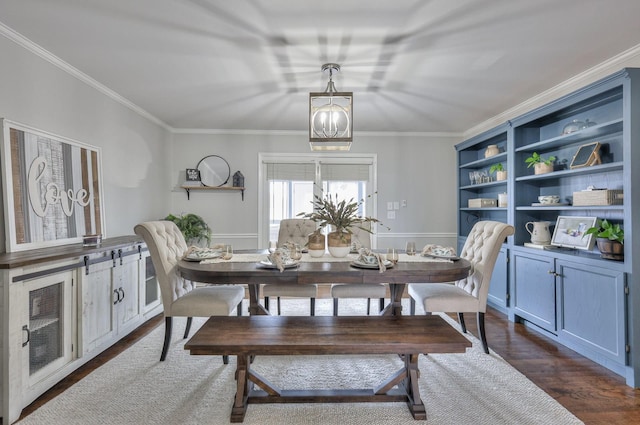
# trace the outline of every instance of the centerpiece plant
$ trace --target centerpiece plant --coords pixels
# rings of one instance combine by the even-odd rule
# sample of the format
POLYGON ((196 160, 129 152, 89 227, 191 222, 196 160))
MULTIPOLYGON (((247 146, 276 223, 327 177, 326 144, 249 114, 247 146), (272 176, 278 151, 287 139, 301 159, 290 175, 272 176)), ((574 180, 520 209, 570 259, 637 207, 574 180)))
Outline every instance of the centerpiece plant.
MULTIPOLYGON (((382 225, 378 219, 371 217, 363 217, 359 215, 360 206, 365 203, 365 198, 358 200, 352 198, 349 200, 343 199, 339 199, 338 195, 327 194, 322 196, 314 195, 314 200, 311 202, 313 206, 313 212, 309 213, 301 213, 297 216, 313 220, 318 224, 319 228, 316 232, 320 232, 324 227, 329 227, 328 242, 329 250, 332 255, 338 257, 347 255, 351 247, 351 229, 358 228, 372 234, 369 226, 363 226, 364 223, 377 223, 382 225)), ((367 198, 372 197, 369 194, 367 198)))

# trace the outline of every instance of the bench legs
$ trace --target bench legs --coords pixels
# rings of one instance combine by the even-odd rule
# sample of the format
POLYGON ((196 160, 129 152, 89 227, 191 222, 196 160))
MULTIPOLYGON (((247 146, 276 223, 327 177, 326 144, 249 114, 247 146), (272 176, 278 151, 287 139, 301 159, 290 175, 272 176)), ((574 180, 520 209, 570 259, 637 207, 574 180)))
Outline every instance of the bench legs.
POLYGON ((266 379, 250 369, 252 355, 238 355, 236 376, 237 382, 237 388, 231 413, 230 422, 234 423, 243 422, 249 403, 320 403, 343 402, 351 403, 356 402, 396 402, 405 401, 415 420, 426 420, 426 411, 419 392, 419 384, 418 353, 401 355, 404 359, 404 366, 393 374, 377 387, 372 389, 283 390, 272 384, 266 379), (251 382, 261 389, 254 389, 251 382))

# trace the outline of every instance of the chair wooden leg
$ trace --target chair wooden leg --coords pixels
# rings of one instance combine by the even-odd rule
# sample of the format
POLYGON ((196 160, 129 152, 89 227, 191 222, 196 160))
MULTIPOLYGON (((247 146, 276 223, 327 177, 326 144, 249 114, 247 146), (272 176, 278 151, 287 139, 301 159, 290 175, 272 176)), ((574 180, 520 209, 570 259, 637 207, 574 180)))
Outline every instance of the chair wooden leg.
POLYGON ((379 303, 379 312, 383 311, 385 307, 385 300, 384 298, 380 298, 379 303))
POLYGON ((416 307, 416 303, 414 299, 412 298, 410 298, 410 315, 415 315, 416 307))
POLYGON ((225 365, 229 363, 229 357, 230 356, 226 355, 221 356, 223 357, 223 364, 225 364, 225 365))
POLYGON ((277 297, 277 314, 280 315, 281 315, 281 298, 279 297, 277 297))
POLYGON ((188 317, 183 338, 185 339, 188 338, 192 322, 192 317, 188 317))
POLYGON ((333 298, 333 316, 337 316, 338 314, 338 298, 333 298))
POLYGON ((242 302, 241 300, 237 306, 237 316, 242 316, 242 302))
POLYGON ((165 337, 162 351, 160 359, 160 361, 164 361, 167 355, 169 344, 170 346, 172 327, 172 317, 165 317, 165 337))
POLYGON ((315 316, 315 298, 311 298, 310 301, 310 314, 311 316, 315 316))
POLYGON ((478 329, 478 333, 479 333, 485 354, 489 354, 488 346, 486 338, 485 327, 485 314, 481 312, 478 312, 477 315, 478 329))
POLYGON ((458 312, 458 319, 463 333, 467 333, 467 331, 464 319, 463 313, 458 312))
POLYGON ((269 298, 270 297, 266 296, 264 298, 264 306, 267 311, 269 310, 269 298))
POLYGON ((369 317, 370 313, 370 307, 371 299, 369 298, 367 298, 367 314, 369 317))

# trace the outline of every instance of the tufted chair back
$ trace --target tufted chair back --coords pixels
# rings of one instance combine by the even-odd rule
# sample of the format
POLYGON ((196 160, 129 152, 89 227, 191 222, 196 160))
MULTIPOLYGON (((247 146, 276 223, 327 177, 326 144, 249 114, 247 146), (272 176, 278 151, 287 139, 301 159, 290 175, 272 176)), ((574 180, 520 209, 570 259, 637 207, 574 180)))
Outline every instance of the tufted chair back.
POLYGON ((492 221, 479 221, 473 227, 468 236, 460 254, 461 257, 471 262, 472 268, 468 277, 459 281, 455 282, 456 285, 478 299, 480 311, 484 313, 486 310, 486 304, 488 295, 489 285, 495 263, 503 242, 509 236, 514 234, 515 230, 513 226, 503 223, 492 221))
POLYGON ((317 227, 315 221, 308 219, 284 219, 280 221, 277 245, 278 247, 287 242, 292 242, 298 244, 303 247, 308 243, 308 235, 316 230, 317 227))
POLYGON ((188 248, 183 235, 175 223, 168 221, 152 221, 139 224, 134 227, 135 233, 143 238, 149 250, 161 291, 165 316, 171 316, 171 307, 173 302, 194 288, 193 283, 184 279, 177 274, 177 264, 188 248))
POLYGON ((351 239, 352 243, 357 242, 359 243, 361 247, 366 248, 371 248, 371 235, 372 234, 362 229, 371 229, 371 222, 364 222, 356 227, 352 227, 349 229, 352 233, 351 239))

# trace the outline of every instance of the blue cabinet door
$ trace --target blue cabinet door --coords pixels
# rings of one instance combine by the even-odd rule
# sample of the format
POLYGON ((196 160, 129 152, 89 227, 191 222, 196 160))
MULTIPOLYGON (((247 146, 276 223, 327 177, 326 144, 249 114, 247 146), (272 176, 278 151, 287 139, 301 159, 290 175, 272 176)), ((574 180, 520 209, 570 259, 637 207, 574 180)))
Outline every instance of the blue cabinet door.
POLYGON ((488 301, 489 305, 504 313, 507 313, 508 299, 508 281, 507 252, 507 248, 502 248, 499 253, 493 270, 488 296, 488 301))
POLYGON ((515 251, 512 256, 514 275, 514 291, 513 298, 514 314, 552 333, 556 334, 556 291, 554 271, 554 259, 550 257, 515 251))
POLYGON ((625 350, 625 310, 624 273, 588 265, 556 260, 560 302, 558 324, 560 340, 566 345, 574 347, 578 344, 584 353, 584 348, 590 352, 588 357, 594 358, 602 363, 602 357, 624 365, 626 355, 625 350))

